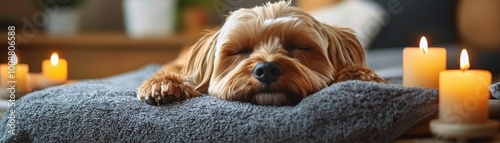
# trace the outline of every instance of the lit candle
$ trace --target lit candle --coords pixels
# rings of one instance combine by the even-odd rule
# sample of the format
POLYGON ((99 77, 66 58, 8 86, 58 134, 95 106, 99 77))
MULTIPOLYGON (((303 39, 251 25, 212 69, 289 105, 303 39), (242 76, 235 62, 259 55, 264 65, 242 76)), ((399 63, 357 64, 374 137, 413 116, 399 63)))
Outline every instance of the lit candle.
POLYGON ((7 88, 10 88, 11 85, 15 85, 15 88, 16 92, 29 92, 30 90, 29 86, 28 85, 28 80, 29 66, 26 64, 22 64, 18 63, 18 57, 14 55, 15 58, 7 64, 0 64, 0 86, 4 91, 6 87, 7 88))
POLYGON ((17 91, 21 91, 25 92, 29 91, 29 88, 27 78, 29 71, 29 66, 26 64, 18 64, 14 66, 13 66, 9 69, 9 65, 7 64, 0 64, 0 73, 1 77, 0 78, 1 82, 1 86, 0 86, 2 89, 7 88, 11 85, 15 85, 16 92, 17 91), (15 70, 9 70, 13 68, 15 70))
POLYGON ((403 85, 409 87, 417 87, 438 88, 439 84, 439 72, 446 69, 446 49, 440 48, 435 47, 431 48, 427 46, 427 41, 425 37, 422 37, 420 43, 420 48, 412 47, 408 47, 403 49, 403 85))
POLYGON ((44 60, 42 64, 42 71, 45 81, 51 84, 58 84, 66 82, 67 78, 67 61, 64 59, 59 59, 57 53, 53 53, 50 59, 51 60, 44 60))
POLYGON ((460 63, 460 70, 448 70, 440 72, 439 93, 439 119, 445 122, 451 123, 472 124, 480 124, 488 121, 488 102, 490 95, 488 88, 491 83, 491 72, 484 70, 467 70, 469 67, 469 62, 466 50, 464 49, 461 54, 460 63))

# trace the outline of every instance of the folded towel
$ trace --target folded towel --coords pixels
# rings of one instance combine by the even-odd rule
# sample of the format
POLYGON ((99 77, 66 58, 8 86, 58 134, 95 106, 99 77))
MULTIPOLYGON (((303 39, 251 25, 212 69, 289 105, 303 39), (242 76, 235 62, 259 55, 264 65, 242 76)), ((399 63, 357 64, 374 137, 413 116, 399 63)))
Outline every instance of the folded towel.
POLYGON ((494 97, 498 99, 500 99, 500 82, 495 82, 497 83, 493 83, 489 88, 491 92, 491 93, 493 96, 494 97))
MULTIPOLYGON (((437 111, 437 90, 422 88, 409 88, 396 84, 385 84, 357 81, 349 81, 337 83, 323 89, 302 100, 298 105, 281 107, 253 105, 249 103, 220 100, 211 96, 203 96, 164 106, 150 106, 136 99, 135 89, 140 85, 143 80, 147 79, 160 69, 161 65, 150 65, 138 70, 104 79, 90 80, 54 87, 31 93, 17 101, 9 110, 15 110, 15 118, 9 118, 9 112, 0 120, 0 142, 158 142, 388 142, 394 139, 419 121, 431 115, 437 111)), ((400 83, 400 77, 388 78, 391 83, 400 83)))

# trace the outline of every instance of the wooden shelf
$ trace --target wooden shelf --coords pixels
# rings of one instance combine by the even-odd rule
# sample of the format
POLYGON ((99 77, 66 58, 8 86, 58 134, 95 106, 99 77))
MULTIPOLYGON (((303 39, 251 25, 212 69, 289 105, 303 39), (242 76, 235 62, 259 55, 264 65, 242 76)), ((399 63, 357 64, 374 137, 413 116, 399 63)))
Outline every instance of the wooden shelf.
MULTIPOLYGON (((52 36, 43 34, 39 34, 29 38, 24 37, 23 32, 16 33, 16 51, 22 62, 28 64, 30 72, 36 73, 41 72, 41 61, 48 59, 53 52, 58 52, 60 57, 68 60, 68 79, 79 79, 100 78, 110 76, 137 69, 143 66, 151 63, 164 64, 175 59, 178 55, 182 47, 190 46, 196 42, 201 35, 176 35, 164 37, 137 39, 131 38, 124 33, 86 33, 70 36, 52 36)), ((7 33, 0 31, 0 38, 7 39, 7 33)), ((0 50, 0 55, 7 55, 7 48, 0 50)), ((0 47, 7 47, 7 42, 0 42, 0 47)), ((6 63, 7 59, 0 59, 0 63, 6 63)))
MULTIPOLYGON (((23 37, 22 33, 16 34, 16 38, 17 42, 30 45, 35 45, 39 48, 48 47, 47 45, 54 45, 62 47, 83 48, 107 48, 126 47, 133 48, 137 47, 144 48, 177 48, 181 47, 186 46, 195 42, 202 36, 200 35, 175 35, 164 37, 140 38, 135 38, 129 37, 126 33, 114 32, 109 32, 105 33, 84 33, 76 35, 60 36, 49 35, 43 34, 37 34, 31 38, 27 38, 23 37), (24 39, 28 40, 26 43, 24 39)), ((1 33, 0 38, 6 39, 7 33, 1 33)))

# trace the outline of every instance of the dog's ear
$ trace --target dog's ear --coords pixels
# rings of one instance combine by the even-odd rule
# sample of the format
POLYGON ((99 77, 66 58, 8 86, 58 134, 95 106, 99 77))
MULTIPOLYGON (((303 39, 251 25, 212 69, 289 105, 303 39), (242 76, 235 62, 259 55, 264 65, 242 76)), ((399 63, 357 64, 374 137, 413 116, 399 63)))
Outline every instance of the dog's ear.
POLYGON ((322 23, 322 27, 324 27, 326 33, 323 35, 326 35, 328 39, 329 45, 328 49, 329 59, 331 63, 332 63, 334 67, 336 72, 337 72, 347 67, 352 66, 365 66, 365 57, 363 48, 352 30, 348 28, 333 27, 322 23))
POLYGON ((182 70, 182 73, 188 77, 191 82, 196 85, 195 90, 205 93, 207 92, 214 66, 215 47, 216 43, 216 39, 219 33, 219 29, 212 29, 207 31, 207 33, 197 42, 191 47, 187 57, 188 61, 182 70))

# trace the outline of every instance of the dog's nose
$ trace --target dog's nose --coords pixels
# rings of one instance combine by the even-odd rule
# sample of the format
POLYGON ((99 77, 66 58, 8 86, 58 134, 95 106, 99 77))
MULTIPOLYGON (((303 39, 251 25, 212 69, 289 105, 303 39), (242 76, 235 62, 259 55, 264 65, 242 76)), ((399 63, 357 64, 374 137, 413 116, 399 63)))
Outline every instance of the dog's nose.
POLYGON ((281 76, 283 72, 281 67, 275 62, 261 62, 255 66, 254 71, 253 69, 254 77, 256 78, 261 82, 266 84, 270 84, 274 82, 281 76))

